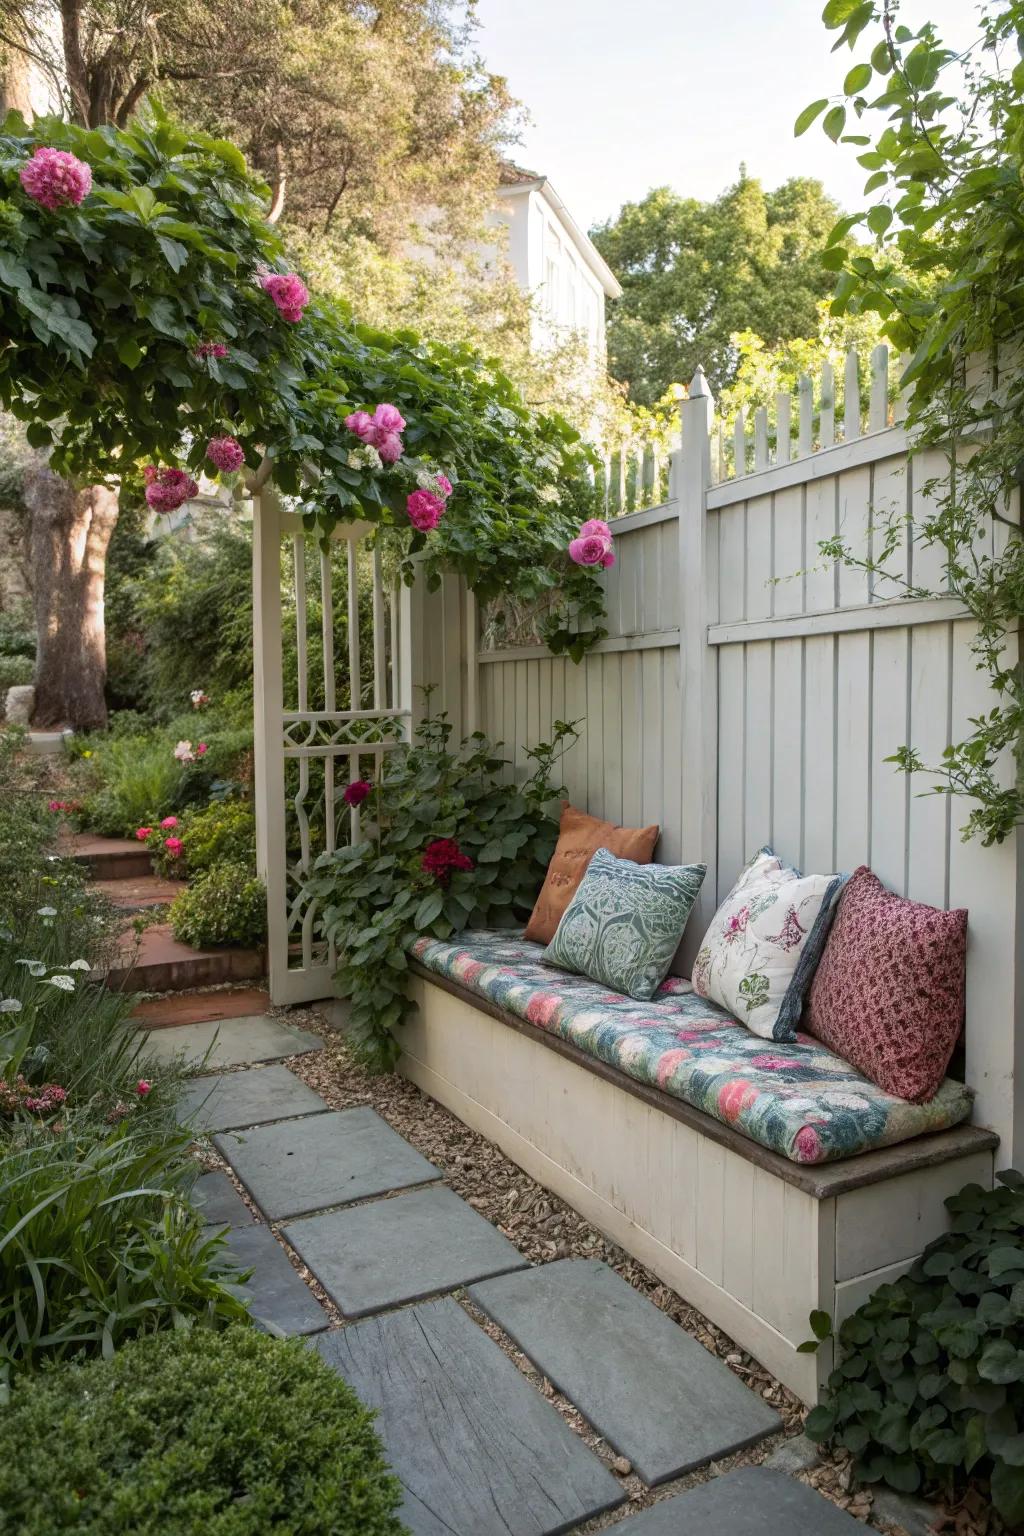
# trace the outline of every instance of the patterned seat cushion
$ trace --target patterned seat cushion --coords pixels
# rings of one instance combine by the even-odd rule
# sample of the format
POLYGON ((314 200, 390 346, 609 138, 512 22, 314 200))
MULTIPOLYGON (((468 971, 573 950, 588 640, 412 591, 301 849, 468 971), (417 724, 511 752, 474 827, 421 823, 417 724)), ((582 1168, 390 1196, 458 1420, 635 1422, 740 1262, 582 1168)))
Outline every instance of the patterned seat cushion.
POLYGON ((970 1116, 972 1094, 964 1085, 948 1078, 931 1101, 917 1105, 887 1094, 813 1038, 800 1033, 795 1043, 765 1042, 720 1008, 694 994, 690 982, 670 976, 650 1002, 637 1002, 578 975, 558 972, 540 962, 542 948, 509 930, 468 932, 449 942, 420 938, 410 952, 426 967, 644 1083, 655 1086, 795 1162, 811 1164, 843 1158, 953 1126, 970 1116))

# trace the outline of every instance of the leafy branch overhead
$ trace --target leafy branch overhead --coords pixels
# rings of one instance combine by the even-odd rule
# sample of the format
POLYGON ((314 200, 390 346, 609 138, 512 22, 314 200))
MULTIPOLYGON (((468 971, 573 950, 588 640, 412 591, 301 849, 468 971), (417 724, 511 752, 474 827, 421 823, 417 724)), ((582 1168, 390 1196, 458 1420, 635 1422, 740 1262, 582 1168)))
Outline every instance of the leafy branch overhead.
POLYGON ((835 47, 867 50, 846 74, 841 100, 817 99, 795 122, 798 135, 818 122, 833 141, 854 146, 866 175, 866 206, 836 223, 821 261, 837 276, 831 313, 877 314, 887 337, 910 358, 901 381, 909 396, 907 426, 914 454, 929 449, 945 459, 945 470, 924 485, 928 510, 909 526, 915 544, 937 550, 943 578, 936 591, 916 581, 898 560, 908 531, 905 508, 880 518, 870 559, 834 540, 823 552, 884 575, 912 596, 955 596, 977 623, 974 654, 994 693, 992 707, 969 722, 970 732, 930 762, 908 743, 893 758, 908 771, 928 771, 937 793, 962 795, 975 802, 963 834, 998 843, 1024 818, 1024 790, 1020 770, 1024 681, 1015 638, 1024 612, 1024 550, 1019 533, 1019 494, 1024 472, 1024 374, 1019 365, 1024 312, 1024 0, 997 0, 982 12, 972 45, 959 52, 945 45, 931 22, 914 30, 898 22, 895 0, 827 0, 822 19, 838 36, 835 47), (861 228, 871 244, 850 250, 850 235, 861 228))
POLYGON ((554 645, 578 654, 601 635, 602 591, 592 571, 568 559, 567 550, 593 499, 587 452, 561 417, 532 413, 500 369, 467 348, 425 344, 409 331, 390 334, 357 324, 344 305, 309 299, 302 282, 288 274, 280 236, 263 218, 268 189, 250 176, 238 150, 229 142, 182 130, 156 112, 126 130, 81 128, 49 118, 29 129, 12 113, 0 134, 0 287, 6 323, 0 354, 0 400, 24 423, 33 446, 48 450, 54 470, 80 482, 117 480, 145 463, 205 468, 211 439, 221 446, 214 462, 233 467, 233 439, 253 473, 264 462, 277 488, 297 503, 307 527, 325 536, 339 520, 368 520, 396 546, 408 580, 417 554, 432 586, 446 569, 461 573, 483 601, 508 593, 528 601, 561 592, 566 611, 550 620, 554 645), (22 172, 42 146, 76 157, 91 174, 91 191, 79 186, 70 202, 50 208, 28 194, 22 172), (403 473, 393 472, 346 421, 387 401, 405 421, 403 473), (442 470, 454 487, 437 531, 411 526, 407 510, 409 475, 417 466, 422 474, 442 470))

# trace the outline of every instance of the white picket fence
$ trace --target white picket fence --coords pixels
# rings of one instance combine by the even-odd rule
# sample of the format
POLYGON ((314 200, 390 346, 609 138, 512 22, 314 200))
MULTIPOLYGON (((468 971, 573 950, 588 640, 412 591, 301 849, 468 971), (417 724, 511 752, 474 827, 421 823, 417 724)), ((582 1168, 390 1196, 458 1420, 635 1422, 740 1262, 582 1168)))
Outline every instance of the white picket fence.
POLYGON ((863 414, 856 357, 845 368, 839 418, 831 369, 767 409, 759 408, 725 440, 702 374, 681 406, 681 449, 672 456, 670 501, 614 520, 618 564, 606 575, 609 633, 578 667, 535 646, 482 650, 472 598, 453 577, 434 595, 414 594, 416 676, 437 683, 457 728, 480 728, 504 745, 514 773, 526 771, 525 749, 550 736, 556 718, 580 720, 580 739, 564 760, 564 783, 573 802, 617 823, 662 825, 658 856, 663 862, 702 859, 710 869, 681 957, 684 966, 746 858, 765 842, 799 866, 828 872, 869 863, 892 890, 941 907, 964 906, 971 912, 965 1075, 978 1094, 976 1120, 1000 1132, 1006 1164, 1024 1155, 1024 1032, 1015 970, 1022 903, 1016 837, 991 850, 959 838, 969 808, 909 779, 884 759, 908 741, 933 762, 990 703, 986 681, 969 649, 974 627, 953 598, 943 595, 942 552, 912 539, 912 526, 929 515, 928 484, 946 468, 937 450, 911 454, 884 347, 870 358, 869 407, 863 414), (840 536, 855 550, 870 551, 893 518, 902 534, 884 577, 820 557, 819 543, 840 536), (909 599, 907 583, 939 595, 909 599))

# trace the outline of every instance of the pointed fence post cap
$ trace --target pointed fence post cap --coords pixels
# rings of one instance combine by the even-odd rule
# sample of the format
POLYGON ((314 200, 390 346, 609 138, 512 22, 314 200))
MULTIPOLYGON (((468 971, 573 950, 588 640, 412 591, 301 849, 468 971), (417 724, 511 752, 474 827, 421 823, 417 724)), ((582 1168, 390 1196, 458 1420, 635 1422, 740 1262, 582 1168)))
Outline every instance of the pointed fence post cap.
POLYGON ((689 398, 705 397, 710 398, 711 392, 702 366, 698 364, 689 387, 689 398))

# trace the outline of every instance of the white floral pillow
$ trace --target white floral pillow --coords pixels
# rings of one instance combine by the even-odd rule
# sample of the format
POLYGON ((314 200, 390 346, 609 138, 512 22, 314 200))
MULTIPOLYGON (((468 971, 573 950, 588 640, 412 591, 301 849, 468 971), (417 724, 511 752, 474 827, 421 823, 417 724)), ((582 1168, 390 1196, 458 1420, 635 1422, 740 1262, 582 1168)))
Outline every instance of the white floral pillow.
POLYGON ((692 980, 695 993, 721 1004, 760 1038, 794 1042, 806 992, 819 962, 845 875, 805 875, 787 866, 766 846, 751 859, 713 918, 694 963, 692 980))

